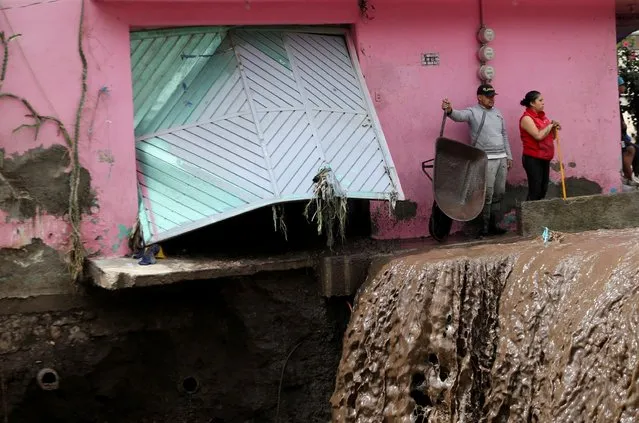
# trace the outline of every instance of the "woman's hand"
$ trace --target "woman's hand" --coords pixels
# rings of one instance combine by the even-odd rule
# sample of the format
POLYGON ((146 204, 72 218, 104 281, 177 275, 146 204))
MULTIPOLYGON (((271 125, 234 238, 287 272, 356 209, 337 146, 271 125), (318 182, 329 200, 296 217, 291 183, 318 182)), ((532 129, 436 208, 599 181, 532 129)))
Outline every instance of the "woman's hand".
POLYGON ((448 98, 446 98, 442 100, 442 106, 441 104, 442 109, 449 113, 452 111, 452 105, 448 98))
POLYGON ((553 129, 559 130, 563 129, 561 127, 561 124, 557 121, 554 120, 550 123, 553 125, 553 129))

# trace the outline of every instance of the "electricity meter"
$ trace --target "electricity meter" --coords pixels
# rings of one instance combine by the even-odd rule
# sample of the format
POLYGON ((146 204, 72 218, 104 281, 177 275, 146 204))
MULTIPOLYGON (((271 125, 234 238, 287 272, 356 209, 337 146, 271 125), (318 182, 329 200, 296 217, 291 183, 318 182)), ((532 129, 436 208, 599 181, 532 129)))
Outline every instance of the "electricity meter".
POLYGON ((495 37, 495 33, 493 29, 484 27, 483 27, 479 30, 478 35, 478 39, 480 43, 485 44, 493 41, 495 37))
POLYGON ((493 67, 488 65, 482 65, 479 70, 478 74, 479 78, 483 81, 490 81, 494 79, 495 75, 495 71, 493 67))
POLYGON ((478 54, 479 60, 482 62, 487 62, 493 60, 495 56, 495 53, 493 48, 485 45, 480 48, 478 54))

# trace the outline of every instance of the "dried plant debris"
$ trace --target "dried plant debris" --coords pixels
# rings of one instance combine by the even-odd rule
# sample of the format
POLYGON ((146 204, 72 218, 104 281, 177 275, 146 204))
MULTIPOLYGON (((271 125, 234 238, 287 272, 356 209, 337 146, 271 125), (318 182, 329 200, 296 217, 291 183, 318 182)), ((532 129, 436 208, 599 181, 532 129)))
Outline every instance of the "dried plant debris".
POLYGON ((342 241, 345 239, 345 229, 348 209, 346 196, 335 176, 332 170, 328 167, 323 167, 313 179, 313 197, 308 203, 305 209, 304 215, 308 221, 316 223, 318 234, 325 233, 327 240, 327 244, 332 250, 335 240, 335 227, 337 226, 339 236, 342 241))

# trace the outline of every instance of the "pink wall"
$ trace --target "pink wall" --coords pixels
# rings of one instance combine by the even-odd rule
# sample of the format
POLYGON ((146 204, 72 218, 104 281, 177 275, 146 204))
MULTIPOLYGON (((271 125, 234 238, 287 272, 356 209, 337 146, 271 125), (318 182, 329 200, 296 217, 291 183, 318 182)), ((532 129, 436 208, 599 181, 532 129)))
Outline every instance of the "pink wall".
MULTIPOLYGON (((576 168, 566 168, 566 176, 582 177, 598 182, 606 193, 620 185, 619 119, 616 76, 614 1, 485 0, 484 22, 496 31, 494 65, 496 72, 495 86, 500 94, 496 102, 510 125, 508 129, 514 158, 514 168, 508 177, 511 184, 525 184, 525 175, 521 163, 521 146, 517 124, 522 111, 519 102, 527 90, 540 90, 545 96, 547 113, 563 123, 562 148, 564 163, 575 162, 576 168)), ((377 108, 407 197, 418 203, 418 219, 397 223, 387 217, 386 207, 380 208, 379 237, 409 237, 425 234, 432 200, 431 185, 419 170, 419 160, 434 157, 433 139, 437 136, 441 122, 441 98, 448 96, 456 107, 464 107, 475 102, 477 60, 475 54, 478 47, 475 35, 479 25, 479 9, 476 1, 433 1, 438 7, 404 3, 402 7, 389 1, 377 2, 373 20, 355 27, 360 57, 370 91, 379 92, 377 108), (421 52, 440 52, 442 61, 440 67, 423 67, 418 64, 421 52)), ((446 135, 464 140, 468 139, 466 126, 448 121, 446 135)), ((551 178, 557 180, 560 176, 552 171, 551 178)))
MULTIPOLYGON (((82 166, 89 170, 98 205, 90 216, 85 216, 82 231, 88 251, 107 255, 124 254, 126 250, 125 233, 135 222, 137 207, 132 127, 132 94, 130 76, 124 69, 128 66, 128 26, 120 21, 97 11, 91 2, 87 3, 84 47, 89 65, 87 102, 81 129, 80 153, 82 166), (104 86, 109 89, 109 94, 102 96, 96 110, 97 91, 104 86)), ((39 112, 60 117, 71 132, 80 92, 81 65, 77 50, 77 38, 80 4, 78 0, 38 4, 24 8, 25 1, 10 0, 3 3, 3 10, 0 16, 0 29, 9 34, 21 33, 22 37, 10 43, 10 64, 6 81, 2 90, 12 92, 28 99, 39 112)), ((65 143, 51 124, 46 126, 36 141, 30 129, 13 134, 12 129, 24 122, 25 111, 16 103, 3 100, 0 104, 2 116, 0 123, 0 148, 4 148, 6 156, 21 154, 31 149, 65 143)), ((68 227, 63 219, 43 214, 32 221, 11 221, 0 229, 0 247, 20 247, 30 242, 33 237, 40 238, 50 245, 60 248, 66 247, 68 227)), ((5 213, 0 211, 0 219, 5 222, 5 213)))
MULTIPOLYGON (((214 0, 198 2, 87 2, 85 47, 89 64, 89 95, 82 129, 81 162, 90 172, 99 207, 86 217, 83 232, 88 248, 104 256, 125 254, 126 248, 123 236, 135 221, 137 201, 132 123, 133 118, 128 33, 131 27, 237 24, 319 24, 352 23, 364 72, 371 92, 378 95, 377 109, 408 199, 418 203, 418 218, 398 223, 389 220, 383 211, 378 217, 379 237, 412 237, 426 235, 432 188, 419 169, 420 161, 433 156, 433 143, 440 121, 439 100, 448 95, 458 107, 473 103, 476 84, 475 33, 478 26, 478 9, 475 1, 450 0, 412 1, 373 0, 372 19, 361 21, 356 1, 336 0, 214 0), (440 52, 440 67, 421 67, 420 53, 440 52), (97 92, 106 86, 110 93, 101 99, 93 119, 97 92)), ((578 166, 567 169, 568 176, 582 176, 598 182, 606 192, 619 184, 618 119, 615 78, 614 0, 564 0, 561 7, 550 0, 494 0, 486 3, 485 21, 496 30, 496 85, 500 93, 498 104, 510 123, 513 152, 517 158, 521 153, 515 124, 521 111, 518 102, 526 90, 537 89, 545 93, 549 113, 564 124, 563 147, 566 162, 574 161, 578 166)), ((79 92, 80 64, 75 47, 80 0, 38 4, 20 9, 24 0, 8 0, 0 17, 0 30, 24 35, 12 45, 9 75, 3 90, 15 92, 29 99, 43 113, 59 116, 71 127, 79 92)), ((64 247, 66 224, 61 219, 44 215, 32 221, 7 223, 0 231, 0 247, 26 245, 33 236, 57 247, 64 247)), ((24 113, 19 107, 3 101, 0 125, 0 147, 10 154, 63 142, 50 127, 35 142, 31 133, 10 133, 24 113)), ((466 129, 461 124, 449 124, 447 135, 466 139, 466 129)), ((518 159, 509 180, 517 184, 525 179, 518 159)))

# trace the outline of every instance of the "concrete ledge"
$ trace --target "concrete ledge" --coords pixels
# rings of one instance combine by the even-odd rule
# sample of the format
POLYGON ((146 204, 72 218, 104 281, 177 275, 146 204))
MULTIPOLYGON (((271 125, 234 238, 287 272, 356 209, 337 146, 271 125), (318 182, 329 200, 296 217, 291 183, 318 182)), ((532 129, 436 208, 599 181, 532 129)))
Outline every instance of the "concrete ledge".
POLYGON ((366 279, 371 260, 378 255, 370 252, 361 254, 328 256, 317 258, 306 255, 251 259, 229 260, 217 259, 171 259, 159 260, 156 264, 148 266, 139 266, 136 260, 125 258, 91 260, 88 265, 89 276, 94 285, 110 290, 117 290, 126 288, 165 285, 190 280, 200 280, 253 275, 260 272, 284 271, 308 268, 316 271, 321 294, 328 297, 352 295, 366 279))
POLYGON ((272 258, 227 260, 219 259, 161 259, 155 265, 143 266, 137 264, 137 260, 125 258, 90 260, 88 264, 88 272, 93 284, 109 290, 138 287, 164 285, 189 280, 211 279, 238 276, 249 276, 261 272, 283 271, 314 267, 315 262, 309 254, 302 255, 272 258))
POLYGON ((466 242, 453 238, 446 244, 440 244, 430 240, 408 240, 397 242, 390 248, 381 243, 346 252, 328 255, 301 253, 261 258, 243 259, 177 258, 158 260, 156 264, 148 266, 140 266, 135 259, 124 258, 88 260, 87 269, 88 278, 92 284, 109 290, 164 285, 186 281, 214 279, 227 277, 250 276, 262 272, 274 272, 308 268, 315 271, 320 294, 326 297, 353 295, 366 280, 372 263, 389 260, 394 257, 426 251, 433 248, 452 248, 467 247, 497 241, 502 243, 516 241, 518 237, 512 235, 489 240, 466 242))
POLYGON ((518 212, 519 228, 520 232, 523 236, 540 235, 545 227, 555 231, 566 232, 578 232, 602 229, 621 229, 639 227, 639 192, 630 192, 607 195, 597 195, 568 198, 565 202, 562 198, 522 203, 518 212))

